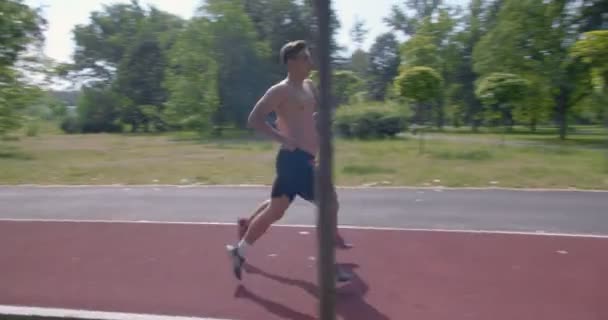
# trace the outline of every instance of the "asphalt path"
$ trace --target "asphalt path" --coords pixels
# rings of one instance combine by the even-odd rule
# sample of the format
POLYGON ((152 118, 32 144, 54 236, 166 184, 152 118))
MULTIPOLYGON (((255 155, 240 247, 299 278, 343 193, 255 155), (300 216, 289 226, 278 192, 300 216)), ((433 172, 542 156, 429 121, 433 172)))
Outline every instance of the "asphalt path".
MULTIPOLYGON (((600 235, 608 235, 608 192, 558 191, 486 189, 413 188, 340 188, 338 191, 341 205, 339 221, 342 225, 389 228, 503 231, 512 232, 537 232, 600 235)), ((31 186, 1 186, 0 191, 0 219, 51 220, 153 221, 166 222, 219 222, 234 223, 237 217, 247 215, 262 201, 268 197, 271 188, 263 186, 240 187, 224 186, 57 186, 53 187, 31 186)), ((313 225, 316 221, 316 208, 311 204, 298 198, 279 224, 313 225)))

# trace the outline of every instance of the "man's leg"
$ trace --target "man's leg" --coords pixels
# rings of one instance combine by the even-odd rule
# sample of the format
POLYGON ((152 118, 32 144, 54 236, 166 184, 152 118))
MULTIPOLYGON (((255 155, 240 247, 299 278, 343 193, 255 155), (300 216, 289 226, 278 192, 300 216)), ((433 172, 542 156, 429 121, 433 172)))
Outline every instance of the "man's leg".
POLYGON ((241 218, 237 220, 238 226, 238 240, 242 239, 246 232, 249 226, 250 222, 254 220, 263 210, 267 208, 270 203, 270 199, 267 199, 258 206, 258 207, 249 218, 241 218))
POLYGON ((249 226, 243 238, 238 242, 236 246, 228 245, 227 248, 231 256, 233 264, 233 272, 238 279, 241 279, 241 269, 244 262, 247 248, 255 243, 266 231, 272 224, 282 218, 283 215, 290 205, 291 200, 286 196, 285 196, 271 198, 268 205, 250 221, 249 226))
POLYGON ((274 197, 269 200, 269 204, 257 215, 250 221, 249 226, 243 238, 240 242, 250 245, 254 244, 267 230, 271 225, 282 218, 285 212, 289 207, 291 203, 290 199, 286 196, 282 196, 280 197, 274 197))

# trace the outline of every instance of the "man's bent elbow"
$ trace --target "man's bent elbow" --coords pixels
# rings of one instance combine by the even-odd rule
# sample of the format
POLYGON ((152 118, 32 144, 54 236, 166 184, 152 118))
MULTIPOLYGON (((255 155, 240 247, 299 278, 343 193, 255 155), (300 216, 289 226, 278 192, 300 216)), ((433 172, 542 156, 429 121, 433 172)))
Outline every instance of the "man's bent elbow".
POLYGON ((254 129, 255 125, 255 116, 253 112, 251 113, 250 113, 247 119, 247 123, 246 124, 248 128, 253 129, 254 129))
POLYGON ((248 119, 247 124, 248 128, 255 130, 259 130, 261 124, 259 120, 257 117, 251 116, 248 119))

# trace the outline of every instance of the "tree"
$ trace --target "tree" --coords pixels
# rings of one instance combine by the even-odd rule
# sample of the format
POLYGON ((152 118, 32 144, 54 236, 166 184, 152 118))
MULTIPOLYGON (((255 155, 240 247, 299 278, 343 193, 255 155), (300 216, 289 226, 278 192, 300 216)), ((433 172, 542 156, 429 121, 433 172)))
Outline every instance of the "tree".
POLYGON ((365 40, 367 33, 368 35, 369 29, 365 29, 365 21, 359 17, 355 16, 355 21, 350 31, 350 35, 352 40, 358 47, 360 49, 362 45, 365 40))
POLYGON ((415 34, 419 27, 421 20, 434 14, 439 7, 443 4, 444 0, 405 0, 403 8, 402 8, 397 5, 392 5, 390 15, 383 20, 386 23, 395 30, 400 31, 406 35, 410 36, 415 34), (413 11, 412 15, 407 14, 408 11, 413 11))
POLYGON ((507 128, 511 129, 513 125, 513 105, 526 96, 530 83, 529 81, 515 74, 503 73, 493 73, 479 80, 476 91, 477 98, 486 106, 486 120, 495 125, 502 124, 507 128))
POLYGON ((505 0, 498 13, 495 25, 478 43, 474 51, 475 70, 481 77, 494 72, 505 72, 518 74, 530 81, 532 90, 525 104, 529 117, 519 120, 530 124, 532 131, 538 122, 550 119, 551 113, 560 127, 560 138, 565 140, 572 109, 585 95, 577 94, 577 83, 574 81, 584 69, 580 64, 572 63, 567 56, 569 46, 576 41, 582 30, 591 26, 590 21, 595 21, 595 27, 602 27, 593 19, 588 19, 590 14, 585 6, 589 5, 597 9, 603 6, 596 1, 583 1, 584 7, 579 1, 569 0, 544 1, 540 0, 505 0))
MULTIPOLYGON (((244 9, 254 25, 259 40, 268 42, 272 53, 271 61, 274 67, 272 72, 275 76, 282 77, 282 69, 279 63, 277 54, 282 46, 288 41, 299 40, 305 40, 312 44, 317 43, 318 20, 313 5, 313 0, 241 0, 244 9)), ((335 37, 340 28, 340 22, 334 9, 330 8, 330 56, 333 63, 337 58, 337 54, 342 48, 338 45, 335 37)))
POLYGON ((97 83, 90 86, 86 86, 82 88, 82 93, 79 99, 77 108, 78 118, 77 119, 79 130, 85 133, 118 132, 122 132, 122 128, 120 120, 120 111, 127 102, 123 96, 121 96, 102 83, 97 83))
POLYGON ((38 87, 25 84, 18 80, 12 71, 13 70, 4 70, 0 76, 0 136, 4 135, 12 131, 21 127, 23 122, 23 118, 20 113, 24 109, 39 98, 42 93, 38 87))
POLYGON ((369 61, 367 73, 368 78, 367 85, 367 89, 369 97, 374 100, 384 100, 386 95, 387 88, 398 74, 398 69, 401 62, 399 51, 399 45, 397 40, 393 33, 385 33, 378 36, 372 46, 369 53, 369 61))
POLYGON ((396 89, 400 96, 413 100, 416 105, 415 122, 422 123, 429 120, 429 112, 431 108, 426 108, 424 106, 436 104, 440 97, 443 80, 438 72, 432 68, 423 66, 404 68, 395 81, 396 89))
POLYGON ((169 125, 178 129, 193 130, 203 133, 209 132, 214 123, 214 116, 218 113, 219 103, 218 81, 219 77, 218 64, 209 53, 213 45, 212 36, 209 32, 209 20, 196 18, 189 22, 187 28, 181 34, 169 53, 169 58, 166 78, 164 84, 169 93, 166 109, 163 111, 165 120, 169 125))
POLYGON ((556 1, 561 12, 560 26, 562 30, 561 37, 556 39, 561 45, 560 58, 564 60, 561 64, 562 76, 556 77, 559 90, 556 99, 556 108, 560 122, 560 136, 562 140, 566 138, 567 126, 566 120, 572 111, 585 110, 579 106, 586 105, 596 109, 600 119, 602 112, 607 113, 601 108, 606 104, 605 95, 593 90, 591 84, 596 77, 588 77, 589 72, 593 73, 597 69, 591 68, 591 64, 580 63, 581 56, 568 56, 569 46, 578 41, 586 32, 608 28, 608 16, 604 13, 608 11, 608 2, 601 0, 585 0, 579 1, 569 0, 567 1, 556 1))
MULTIPOLYGON (((104 6, 103 10, 92 12, 89 24, 76 26, 73 31, 76 44, 76 49, 73 55, 74 63, 61 65, 59 72, 67 78, 87 83, 97 88, 103 88, 104 92, 111 96, 120 96, 120 122, 130 125, 133 132, 142 127, 147 131, 152 124, 156 130, 165 130, 165 125, 161 117, 168 94, 163 85, 167 63, 167 53, 175 42, 184 24, 183 19, 152 7, 146 10, 140 6, 138 0, 133 0, 129 3, 104 6)), ((114 130, 114 119, 106 118, 113 122, 94 127, 114 130)), ((91 119, 80 119, 84 124, 91 119)), ((103 107, 93 103, 91 107, 103 107)), ((85 116, 95 113, 80 113, 85 116)), ((96 123, 101 120, 90 120, 96 123)))
POLYGON ((211 36, 211 45, 206 53, 217 63, 219 108, 215 117, 216 123, 231 124, 245 129, 248 115, 252 107, 270 84, 272 80, 264 71, 271 56, 269 47, 267 42, 259 40, 253 23, 240 0, 207 0, 204 5, 200 7, 197 16, 208 21, 206 29, 200 29, 211 36))
MULTIPOLYGON (((318 34, 319 36, 319 25, 318 12, 316 12, 316 7, 315 0, 293 0, 302 4, 300 8, 305 15, 307 25, 311 33, 312 37, 311 43, 319 43, 318 34)), ((340 22, 334 9, 330 5, 329 12, 329 45, 330 63, 334 64, 338 57, 338 53, 345 48, 338 45, 336 38, 336 36, 341 26, 340 22)), ((316 59, 320 58, 315 54, 316 59)))
POLYGON ((270 82, 276 82, 281 80, 284 76, 284 68, 279 59, 279 53, 282 46, 287 42, 300 39, 312 42, 314 38, 309 24, 311 24, 310 9, 305 7, 307 3, 302 3, 292 0, 241 0, 245 12, 253 24, 258 40, 267 44, 270 52, 265 63, 265 74, 267 74, 270 82))
POLYGON ((438 128, 442 128, 445 120, 445 113, 446 89, 450 84, 454 76, 455 67, 459 58, 457 54, 457 49, 453 34, 453 30, 455 26, 455 21, 451 16, 450 10, 446 8, 440 8, 435 11, 435 17, 427 16, 422 18, 418 21, 416 33, 406 42, 402 46, 402 55, 401 59, 404 67, 425 66, 432 68, 440 73, 441 77, 444 81, 442 90, 443 94, 439 96, 434 107, 435 121, 438 128))
POLYGON ((111 83, 114 79, 119 65, 129 49, 130 45, 135 42, 146 14, 143 8, 139 5, 138 0, 133 0, 129 4, 121 4, 103 5, 103 10, 91 12, 90 23, 86 25, 78 25, 74 28, 73 33, 75 44, 75 50, 73 54, 74 63, 61 65, 59 73, 69 79, 84 81, 90 80, 111 83))
POLYGON ((156 110, 152 114, 159 115, 162 111, 161 107, 166 99, 166 92, 162 86, 162 82, 164 77, 166 61, 162 50, 157 42, 152 37, 140 36, 127 52, 120 65, 115 85, 114 90, 129 99, 130 103, 123 108, 121 117, 123 123, 131 125, 131 131, 136 132, 140 126, 143 126, 146 132, 149 131, 149 125, 152 121, 158 130, 163 128, 162 123, 157 119, 154 121, 155 116, 150 117, 150 112, 144 114, 143 105, 155 106, 156 110))
POLYGON ((496 25, 478 41, 473 51, 474 69, 479 77, 485 77, 493 73, 510 73, 517 74, 531 82, 531 90, 528 97, 522 102, 521 107, 526 109, 517 113, 526 116, 518 121, 530 124, 531 131, 535 129, 537 123, 548 119, 554 98, 551 91, 553 78, 558 77, 560 49, 554 40, 558 32, 551 27, 556 15, 550 11, 548 5, 539 0, 506 0, 498 13, 496 25))
POLYGON ((459 58, 453 67, 454 69, 453 80, 448 91, 448 98, 452 107, 453 117, 453 122, 457 124, 461 121, 471 125, 473 131, 477 131, 481 124, 482 116, 481 114, 482 108, 481 104, 475 95, 475 84, 477 77, 473 69, 473 49, 485 31, 484 27, 488 22, 483 20, 485 12, 483 6, 484 0, 473 0, 469 3, 468 12, 463 18, 463 30, 454 36, 454 41, 459 45, 455 51, 459 58))
MULTIPOLYGON (((364 81, 352 71, 346 70, 335 70, 332 74, 332 106, 337 107, 349 103, 355 94, 361 91, 364 87, 364 81)), ((320 85, 318 72, 316 70, 311 73, 311 78, 317 86, 320 85)))
POLYGON ((0 39, 0 136, 12 130, 19 128, 22 122, 19 111, 38 98, 41 92, 37 86, 26 83, 23 78, 22 67, 18 64, 26 60, 30 62, 29 57, 24 57, 24 53, 36 46, 40 46, 44 39, 42 32, 47 23, 37 11, 24 4, 19 0, 5 0, 0 2, 0 28, 2 32, 0 39))
POLYGON ((591 76, 594 81, 596 90, 601 92, 604 94, 608 94, 608 30, 598 30, 584 33, 582 39, 579 40, 572 46, 570 55, 575 58, 580 58, 585 63, 590 65, 592 72, 591 76))
POLYGON ((363 78, 363 79, 367 77, 367 70, 369 66, 369 54, 361 49, 356 49, 353 53, 350 58, 350 62, 348 68, 350 70, 356 73, 358 77, 363 78))
POLYGON ((575 21, 578 26, 578 31, 582 33, 595 30, 606 30, 608 27, 608 15, 605 14, 608 12, 608 2, 604 0, 582 0, 574 3, 578 8, 577 16, 575 21))
MULTIPOLYGON (((608 46, 608 30, 598 30, 584 33, 582 38, 575 43, 571 49, 571 56, 575 58, 580 58, 585 63, 591 65, 591 79, 598 97, 599 104, 604 106, 602 112, 604 113, 605 125, 608 129, 608 46)), ((608 160, 608 150, 606 158, 608 160)))
POLYGON ((154 7, 147 10, 141 7, 138 0, 131 0, 130 3, 121 4, 103 5, 102 10, 92 12, 90 16, 90 23, 85 25, 78 25, 72 30, 76 47, 73 55, 74 63, 62 65, 59 69, 60 74, 70 79, 81 81, 103 81, 110 84, 115 78, 121 63, 131 49, 133 45, 141 41, 143 32, 154 36, 155 40, 161 43, 163 48, 167 49, 174 40, 177 31, 182 27, 183 23, 181 18, 159 10, 154 7))
POLYGON ((362 48, 363 43, 369 30, 365 28, 365 23, 362 19, 357 16, 353 25, 350 31, 350 35, 352 40, 357 46, 350 58, 350 64, 349 69, 355 72, 360 78, 365 78, 366 74, 365 73, 368 66, 368 55, 362 48))
POLYGON ((125 52, 118 66, 116 78, 113 84, 113 90, 129 99, 130 103, 124 106, 121 117, 124 124, 131 124, 131 129, 134 133, 142 126, 147 133, 149 126, 153 125, 156 130, 165 130, 165 124, 160 116, 163 112, 164 104, 168 97, 168 93, 163 84, 168 62, 168 52, 174 44, 183 24, 181 19, 173 15, 152 8, 142 22, 134 39, 125 52))

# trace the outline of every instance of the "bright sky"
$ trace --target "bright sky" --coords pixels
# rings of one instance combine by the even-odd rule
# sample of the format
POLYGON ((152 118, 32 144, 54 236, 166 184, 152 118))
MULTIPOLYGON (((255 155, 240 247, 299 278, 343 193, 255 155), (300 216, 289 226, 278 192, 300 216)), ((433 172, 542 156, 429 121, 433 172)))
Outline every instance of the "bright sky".
MULTIPOLYGON (((75 25, 88 23, 89 15, 93 11, 102 9, 102 4, 123 3, 128 3, 130 0, 25 0, 27 4, 34 7, 43 7, 43 13, 49 23, 46 33, 46 40, 45 53, 51 58, 64 62, 71 60, 71 54, 74 48, 71 31, 75 25)), ((364 47, 365 50, 370 47, 376 36, 389 30, 382 20, 388 15, 391 6, 396 3, 403 3, 403 0, 333 0, 333 6, 336 10, 342 25, 337 39, 341 45, 346 46, 350 49, 354 47, 350 39, 349 32, 356 16, 363 18, 369 31, 364 47)), ((140 0, 140 4, 144 5, 151 4, 162 10, 187 18, 191 16, 201 0, 140 0)), ((448 0, 448 3, 466 4, 469 0, 448 0)))

